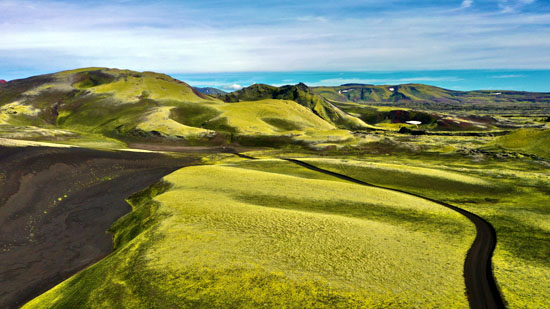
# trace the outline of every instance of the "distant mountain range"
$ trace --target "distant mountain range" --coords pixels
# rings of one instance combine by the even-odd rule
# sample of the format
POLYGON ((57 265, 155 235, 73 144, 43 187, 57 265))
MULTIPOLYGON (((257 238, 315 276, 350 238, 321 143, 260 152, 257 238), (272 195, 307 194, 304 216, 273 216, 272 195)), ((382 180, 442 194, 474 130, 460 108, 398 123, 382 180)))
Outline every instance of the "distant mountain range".
POLYGON ((222 95, 228 93, 224 91, 216 88, 208 87, 200 88, 202 87, 194 87, 198 92, 209 95, 222 95))
POLYGON ((51 138, 57 138, 61 134, 93 134, 124 141, 151 139, 175 138, 190 143, 225 143, 240 137, 277 136, 292 134, 299 136, 312 132, 343 129, 366 129, 373 128, 356 117, 347 114, 312 92, 304 85, 279 88, 265 85, 256 85, 231 94, 206 95, 183 82, 163 74, 103 68, 85 68, 11 81, 0 86, 0 125, 48 129, 38 134, 46 134, 51 138))
POLYGON ((399 106, 427 110, 451 111, 488 110, 499 113, 512 113, 520 111, 536 111, 544 114, 545 110, 550 104, 550 93, 537 93, 518 91, 457 91, 421 84, 385 85, 378 86, 365 84, 345 84, 337 87, 312 87, 313 92, 334 103, 361 103, 365 104, 375 103, 385 105, 399 106))
POLYGON ((483 114, 484 110, 510 113, 549 114, 550 94, 507 91, 480 91, 460 92, 419 84, 384 86, 349 84, 333 87, 309 87, 303 83, 279 87, 257 84, 229 93, 213 88, 194 88, 167 75, 157 73, 101 68, 85 68, 11 81, 0 85, 0 126, 43 128, 35 134, 46 135, 50 138, 74 134, 79 135, 92 134, 123 141, 145 139, 175 138, 190 143, 221 143, 234 142, 244 137, 285 136, 294 139, 306 138, 317 132, 327 132, 398 129, 406 124, 432 130, 484 130, 509 125, 504 121, 483 114), (463 114, 447 114, 456 111, 463 114))

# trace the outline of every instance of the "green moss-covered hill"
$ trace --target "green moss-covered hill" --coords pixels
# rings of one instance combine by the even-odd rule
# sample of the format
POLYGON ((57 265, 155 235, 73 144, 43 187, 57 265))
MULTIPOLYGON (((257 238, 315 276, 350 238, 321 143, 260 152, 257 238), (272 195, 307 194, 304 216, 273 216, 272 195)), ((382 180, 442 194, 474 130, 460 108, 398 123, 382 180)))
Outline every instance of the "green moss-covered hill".
POLYGON ((342 129, 369 128, 363 121, 347 114, 313 93, 304 85, 279 88, 266 86, 271 91, 285 94, 264 96, 259 93, 243 95, 248 89, 232 95, 229 102, 201 93, 185 83, 163 74, 103 68, 85 68, 13 81, 0 85, 0 124, 2 131, 24 131, 47 130, 35 134, 58 138, 62 135, 69 136, 97 136, 121 141, 170 138, 191 143, 226 143, 233 140, 244 141, 260 137, 287 137, 295 139, 310 136, 312 132, 327 131, 329 135, 343 135, 342 129))
POLYGON ((528 112, 537 111, 542 112, 550 106, 550 93, 535 93, 515 91, 455 91, 427 85, 419 84, 387 85, 345 84, 337 87, 317 87, 311 88, 313 92, 325 98, 334 104, 351 102, 358 103, 398 104, 405 107, 444 111, 455 110, 471 110, 488 111, 500 113, 521 112, 528 112))
POLYGON ((542 157, 550 158, 550 130, 530 129, 520 129, 501 137, 496 140, 496 145, 508 150, 518 151, 542 157))
MULTIPOLYGON (((103 68, 86 68, 12 81, 0 85, 0 136, 15 139, 50 140, 66 143, 90 146, 120 147, 133 142, 175 142, 190 145, 220 145, 232 143, 259 146, 265 145, 274 146, 294 143, 329 146, 350 144, 356 141, 352 131, 376 128, 397 131, 404 127, 425 130, 460 130, 473 131, 520 127, 508 118, 494 118, 494 111, 511 111, 538 115, 550 111, 550 94, 538 93, 477 91, 473 92, 452 91, 430 86, 413 84, 393 86, 350 85, 311 88, 302 83, 278 87, 256 84, 231 93, 223 93, 214 89, 196 89, 183 82, 163 74, 103 68), (461 112, 449 112, 450 108, 461 112)), ((545 123, 537 123, 531 127, 542 127, 545 123)))
POLYGON ((312 91, 309 87, 302 83, 295 85, 289 85, 281 87, 276 87, 263 84, 255 84, 229 94, 218 96, 227 102, 252 101, 266 99, 291 100, 296 102, 305 107, 311 110, 318 116, 326 121, 335 125, 341 128, 350 129, 357 129, 368 128, 369 126, 358 118, 351 116, 312 91))

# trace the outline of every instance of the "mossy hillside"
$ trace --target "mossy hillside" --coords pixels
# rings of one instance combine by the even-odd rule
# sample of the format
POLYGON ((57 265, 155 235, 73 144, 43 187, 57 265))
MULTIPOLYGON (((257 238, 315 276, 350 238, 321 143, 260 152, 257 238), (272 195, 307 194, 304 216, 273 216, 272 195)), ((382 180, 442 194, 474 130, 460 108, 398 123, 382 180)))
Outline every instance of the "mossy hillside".
POLYGON ((333 87, 313 87, 312 90, 316 93, 331 100, 339 102, 393 102, 403 100, 438 100, 451 98, 456 92, 436 87, 426 85, 418 84, 390 85, 381 85, 377 86, 373 85, 351 84, 333 87))
POLYGON ((134 194, 127 199, 128 204, 132 207, 132 212, 129 214, 121 218, 114 223, 109 230, 113 235, 113 246, 115 250, 122 247, 127 244, 133 239, 145 231, 149 229, 160 220, 157 211, 159 207, 159 203, 154 201, 153 198, 169 190, 172 186, 171 184, 163 181, 161 181, 141 191, 134 194))
POLYGON ((474 162, 465 158, 439 157, 406 157, 392 156, 365 160, 349 159, 305 159, 312 164, 369 182, 420 194, 428 197, 446 201, 477 214, 490 222, 496 228, 498 241, 493 260, 495 276, 505 299, 511 307, 524 307, 533 308, 544 307, 545 299, 543 295, 550 287, 550 252, 546 244, 550 238, 550 200, 547 195, 550 185, 548 168, 542 168, 532 161, 505 161, 501 160, 474 162), (392 161, 391 165, 397 168, 380 173, 380 165, 387 166, 388 159, 392 161), (427 175, 422 171, 435 170, 427 175), (440 180, 429 180, 435 176, 440 180), (474 184, 479 189, 471 189, 474 184))
MULTIPOLYGON (((107 70, 103 73, 113 74, 115 79, 111 82, 101 84, 87 89, 97 94, 106 93, 112 94, 119 102, 136 102, 142 98, 146 98, 157 101, 170 100, 174 101, 195 102, 202 102, 214 99, 202 95, 185 83, 174 79, 166 75, 152 72, 135 73, 128 73, 124 74, 117 70, 107 70)), ((78 83, 77 88, 82 86, 78 83)))
POLYGON ((20 122, 24 122, 29 120, 38 115, 40 111, 32 106, 22 104, 16 101, 11 103, 0 106, 0 124, 5 125, 11 123, 20 122))
POLYGON ((356 177, 366 182, 387 187, 396 188, 404 188, 410 192, 422 194, 428 191, 439 195, 444 195, 446 200, 460 199, 466 195, 480 197, 488 194, 492 195, 497 194, 505 194, 511 190, 509 186, 484 179, 444 170, 410 165, 379 162, 371 162, 362 160, 320 159, 308 159, 308 162, 317 166, 331 170, 340 172, 351 177, 356 177))
POLYGON ((253 101, 269 99, 292 100, 314 112, 318 116, 324 120, 340 128, 349 129, 362 129, 373 128, 361 120, 346 113, 314 93, 305 84, 289 85, 281 87, 277 87, 261 84, 255 84, 250 86, 229 94, 218 96, 227 102, 253 101))
POLYGON ((494 142, 499 146, 508 149, 532 154, 543 157, 550 158, 550 130, 530 129, 520 129, 499 138, 494 142))
POLYGON ((355 103, 373 105, 406 107, 418 110, 468 114, 495 115, 500 114, 505 115, 516 114, 525 116, 530 115, 546 116, 550 102, 550 93, 534 93, 515 91, 455 91, 427 85, 419 84, 385 85, 346 84, 341 86, 331 87, 313 87, 312 91, 339 107, 347 103, 355 103))
POLYGON ((170 118, 184 125, 194 127, 200 128, 204 127, 207 122, 219 116, 222 113, 212 106, 217 104, 205 104, 183 103, 179 103, 175 108, 171 109, 170 114, 171 112, 170 118))
POLYGON ((341 102, 361 102, 365 103, 370 102, 395 102, 396 94, 401 95, 397 101, 416 101, 454 103, 467 103, 482 104, 502 102, 530 103, 534 100, 550 103, 550 93, 534 93, 515 91, 455 91, 428 85, 420 84, 382 85, 349 84, 345 85, 332 87, 311 87, 313 92, 334 101, 341 102))
POLYGON ((140 120, 140 121, 135 128, 146 132, 157 132, 164 136, 170 136, 192 138, 201 138, 214 136, 215 132, 210 130, 184 125, 172 119, 171 116, 172 107, 165 106, 156 108, 146 113, 140 120))
POLYGON ((333 125, 318 117, 308 109, 300 105, 293 101, 268 99, 268 100, 242 102, 220 105, 215 107, 223 113, 219 116, 227 119, 227 124, 235 129, 239 133, 249 134, 272 135, 288 131, 300 131, 309 128, 321 130, 325 130, 336 129, 333 125))
MULTIPOLYGON (((160 306, 197 307, 369 307, 392 306, 410 307, 467 306, 462 277, 462 265, 465 253, 474 235, 473 227, 462 217, 437 205, 398 194, 337 181, 289 176, 273 172, 273 160, 265 162, 268 172, 260 171, 263 162, 255 162, 254 170, 240 168, 237 161, 232 167, 220 165, 185 168, 164 178, 173 187, 153 199, 159 203, 155 215, 159 221, 115 251, 112 255, 30 302, 26 307, 59 307, 77 304, 81 307, 135 307, 160 306), (364 208, 414 210, 425 214, 436 213, 458 228, 456 234, 433 231, 429 226, 413 230, 395 221, 368 219, 341 211, 343 207, 324 202, 364 203, 364 208), (244 201, 244 194, 253 201, 244 201)), ((357 206, 354 211, 361 213, 361 207, 357 206)))
POLYGON ((195 137, 208 131, 180 126, 165 115, 169 106, 176 108, 180 105, 210 103, 217 101, 196 92, 189 86, 166 75, 149 72, 142 73, 124 70, 101 68, 86 68, 38 77, 29 80, 15 81, 9 84, 2 96, 5 100, 0 116, 2 123, 21 126, 32 125, 47 128, 60 128, 78 133, 90 132, 109 136, 131 134, 138 130, 147 130, 173 136, 186 136, 195 137), (162 119, 169 123, 165 125, 159 124, 153 125, 152 122, 162 119), (19 99, 17 101, 8 102, 12 99, 19 99))
MULTIPOLYGON (((32 79, 10 83, 7 93, 2 96, 6 100, 0 112, 0 120, 5 125, 34 126, 50 129, 61 129, 73 132, 78 136, 90 133, 124 141, 146 138, 166 138, 194 143, 202 140, 206 143, 215 135, 240 134, 236 139, 228 138, 227 142, 241 141, 246 144, 264 143, 252 140, 265 139, 265 144, 270 144, 275 136, 280 136, 280 144, 295 143, 304 143, 313 138, 315 131, 330 132, 329 136, 317 139, 314 143, 334 142, 341 133, 332 132, 343 118, 353 122, 354 118, 332 107, 308 91, 306 86, 283 90, 268 86, 271 99, 258 101, 258 94, 254 92, 254 104, 243 102, 229 104, 197 92, 186 84, 162 74, 103 68, 87 68, 53 74, 32 79), (279 94, 273 96, 273 90, 279 94), (297 140, 295 136, 304 137, 297 140)), ((339 137, 340 141, 351 140, 349 132, 345 138, 339 137)))
POLYGON ((213 104, 209 106, 209 113, 202 114, 207 117, 196 117, 196 119, 184 119, 184 121, 192 122, 210 130, 226 132, 232 134, 232 141, 245 145, 274 147, 297 144, 312 147, 321 143, 333 143, 338 146, 357 140, 350 131, 339 129, 315 115, 312 111, 292 101, 284 100, 268 99, 257 101, 248 101, 226 104, 213 104))

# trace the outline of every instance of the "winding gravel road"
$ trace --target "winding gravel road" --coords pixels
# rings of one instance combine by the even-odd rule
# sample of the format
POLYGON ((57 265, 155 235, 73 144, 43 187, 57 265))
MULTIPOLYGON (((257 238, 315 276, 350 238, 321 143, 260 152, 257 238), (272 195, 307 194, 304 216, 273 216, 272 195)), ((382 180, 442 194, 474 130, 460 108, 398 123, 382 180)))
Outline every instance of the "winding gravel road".
MULTIPOLYGON (((504 301, 496 284, 492 271, 491 258, 496 245, 496 232, 492 225, 482 218, 470 212, 447 203, 405 191, 370 184, 354 178, 317 167, 308 163, 294 159, 283 159, 306 168, 358 184, 402 193, 410 195, 435 203, 453 210, 461 214, 470 220, 475 226, 477 231, 477 235, 467 254, 464 265, 464 275, 467 294, 469 302, 471 308, 505 308, 504 301)), ((250 158, 246 156, 241 155, 241 157, 250 158)))

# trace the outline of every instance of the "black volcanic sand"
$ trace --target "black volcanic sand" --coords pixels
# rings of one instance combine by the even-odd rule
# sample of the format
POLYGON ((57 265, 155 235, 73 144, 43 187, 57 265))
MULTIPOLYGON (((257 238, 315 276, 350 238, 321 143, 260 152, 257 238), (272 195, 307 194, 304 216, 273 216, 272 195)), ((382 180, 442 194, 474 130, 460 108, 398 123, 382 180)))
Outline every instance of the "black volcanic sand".
POLYGON ((0 147, 0 308, 18 307, 79 271, 103 258, 112 251, 112 236, 105 232, 115 220, 132 210, 125 200, 128 196, 147 187, 178 168, 198 162, 192 157, 178 158, 152 153, 102 151, 78 148, 14 147, 0 147))

